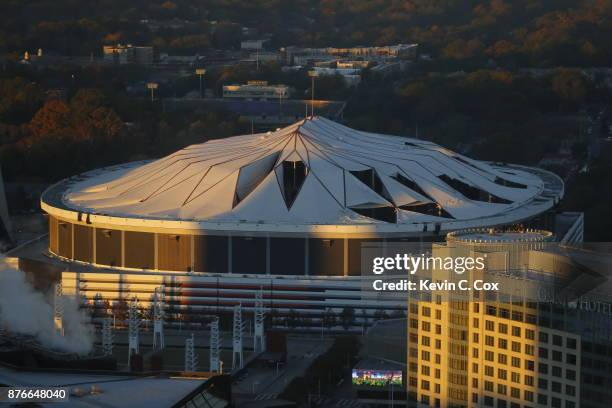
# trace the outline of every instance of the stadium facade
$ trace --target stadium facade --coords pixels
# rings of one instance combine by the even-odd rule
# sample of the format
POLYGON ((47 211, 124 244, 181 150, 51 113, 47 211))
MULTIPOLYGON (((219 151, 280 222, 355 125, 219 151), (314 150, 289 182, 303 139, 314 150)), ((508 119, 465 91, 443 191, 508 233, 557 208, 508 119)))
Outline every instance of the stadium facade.
POLYGON ((71 289, 90 300, 97 296, 114 301, 135 296, 146 303, 157 286, 164 285, 169 303, 194 312, 228 310, 239 301, 248 309, 254 302, 254 292, 262 290, 269 305, 279 315, 286 315, 292 310, 319 320, 327 310, 359 309, 357 315, 366 321, 376 312, 405 311, 405 304, 381 301, 364 304, 359 294, 361 269, 361 244, 371 242, 440 241, 448 232, 470 228, 533 226, 554 230, 559 240, 581 240, 582 216, 564 220, 563 231, 555 231, 555 207, 564 195, 563 181, 550 172, 523 166, 476 161, 427 141, 358 131, 315 116, 274 132, 233 137, 190 146, 162 159, 100 169, 64 180, 45 191, 40 204, 49 217, 49 255, 69 265, 63 274, 64 290, 71 289))

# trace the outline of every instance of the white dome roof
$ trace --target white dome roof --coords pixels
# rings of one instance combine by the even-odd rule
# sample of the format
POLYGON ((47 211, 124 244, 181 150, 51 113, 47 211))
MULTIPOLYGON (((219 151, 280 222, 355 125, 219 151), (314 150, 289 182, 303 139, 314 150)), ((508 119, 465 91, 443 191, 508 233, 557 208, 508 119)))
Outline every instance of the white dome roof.
POLYGON ((509 214, 521 208, 511 221, 527 218, 534 211, 523 211, 530 205, 540 213, 543 202, 552 206, 562 193, 562 181, 555 179, 557 193, 548 192, 546 180, 552 174, 517 166, 500 166, 473 160, 427 141, 358 131, 320 117, 306 119, 275 132, 232 137, 190 146, 159 160, 114 167, 85 174, 63 191, 62 204, 69 209, 106 216, 148 219, 266 224, 327 225, 411 225, 418 223, 456 223, 461 221, 497 217, 508 218, 509 214))

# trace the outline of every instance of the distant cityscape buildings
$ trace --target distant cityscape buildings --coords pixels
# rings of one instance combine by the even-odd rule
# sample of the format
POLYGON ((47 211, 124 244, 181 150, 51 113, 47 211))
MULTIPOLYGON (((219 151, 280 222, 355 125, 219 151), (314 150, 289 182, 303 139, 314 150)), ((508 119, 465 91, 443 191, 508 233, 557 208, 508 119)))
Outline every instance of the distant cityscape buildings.
POLYGON ((135 46, 131 44, 118 44, 114 45, 107 45, 103 46, 103 57, 105 61, 120 65, 130 64, 149 65, 153 63, 154 59, 154 50, 152 46, 135 46))
POLYGON ((266 81, 257 81, 253 80, 241 85, 223 85, 223 98, 231 98, 249 100, 265 100, 285 98, 286 99, 291 96, 289 87, 281 84, 275 85, 270 84, 266 81))

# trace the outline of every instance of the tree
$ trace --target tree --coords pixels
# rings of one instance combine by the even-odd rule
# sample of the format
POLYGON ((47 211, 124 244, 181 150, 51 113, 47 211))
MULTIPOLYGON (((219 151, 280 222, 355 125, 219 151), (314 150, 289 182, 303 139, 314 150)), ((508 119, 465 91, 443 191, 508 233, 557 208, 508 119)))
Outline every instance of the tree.
POLYGON ((323 324, 328 330, 335 326, 337 320, 335 312, 331 308, 327 308, 323 316, 323 324))
POLYGON ((581 103, 585 101, 587 90, 587 85, 585 76, 580 71, 572 69, 559 69, 553 76, 551 80, 552 89, 561 99, 570 104, 573 105, 581 103))
POLYGON ((341 323, 344 329, 347 330, 353 325, 355 318, 355 312, 353 308, 351 307, 345 307, 342 311, 340 317, 341 323))

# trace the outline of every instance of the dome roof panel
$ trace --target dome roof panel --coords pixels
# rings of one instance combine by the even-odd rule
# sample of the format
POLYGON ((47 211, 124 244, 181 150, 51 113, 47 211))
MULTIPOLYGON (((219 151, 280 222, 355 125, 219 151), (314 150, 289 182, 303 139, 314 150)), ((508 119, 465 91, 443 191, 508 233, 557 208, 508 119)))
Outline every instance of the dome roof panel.
POLYGON ((543 173, 525 168, 476 161, 427 141, 355 130, 323 118, 314 116, 277 131, 217 139, 187 147, 161 159, 94 171, 71 180, 61 197, 63 205, 73 210, 96 212, 111 216, 213 221, 298 224, 381 224, 370 214, 397 211, 397 224, 412 224, 420 222, 457 222, 492 217, 505 217, 516 208, 558 199, 550 195, 544 196, 545 185, 543 173), (411 210, 420 205, 429 207, 423 213, 411 210), (493 202, 479 201, 483 197, 494 197, 493 202))

